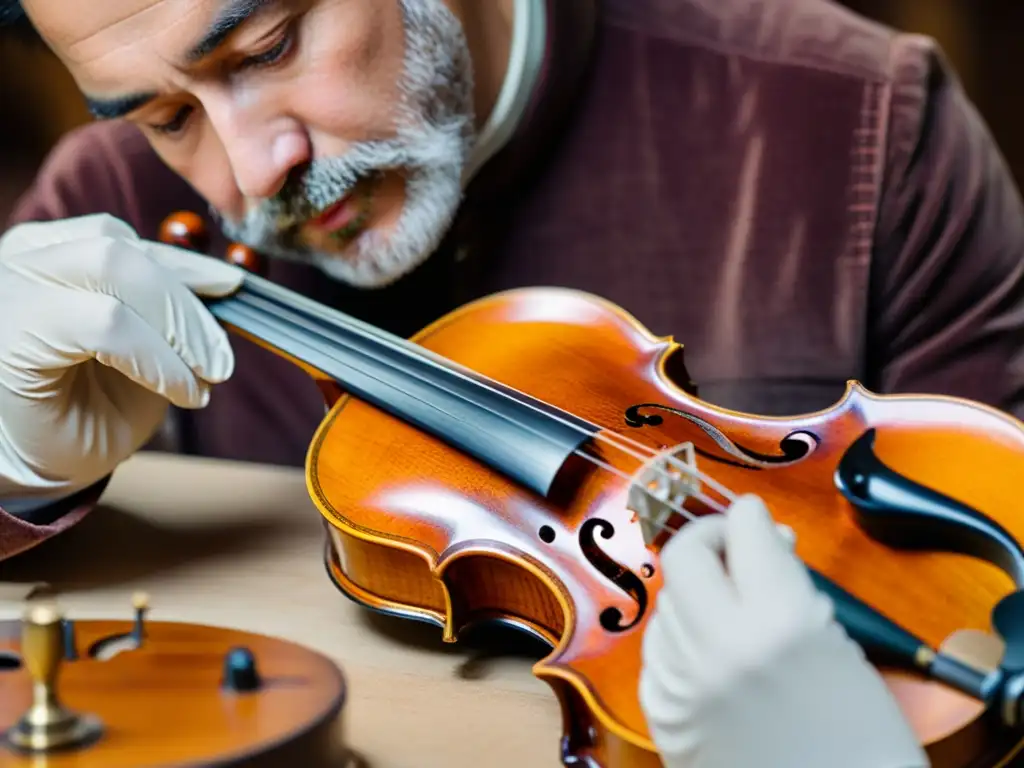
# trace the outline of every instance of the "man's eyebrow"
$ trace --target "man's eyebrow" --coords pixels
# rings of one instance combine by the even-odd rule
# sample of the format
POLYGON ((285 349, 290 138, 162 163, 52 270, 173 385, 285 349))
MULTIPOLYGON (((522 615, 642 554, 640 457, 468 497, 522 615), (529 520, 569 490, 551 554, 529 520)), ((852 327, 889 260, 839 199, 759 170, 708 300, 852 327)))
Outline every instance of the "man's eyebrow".
MULTIPOLYGON (((197 43, 186 53, 185 60, 194 63, 204 58, 212 53, 240 28, 266 7, 281 0, 227 0, 197 43)), ((96 119, 105 120, 121 118, 140 108, 157 97, 157 93, 139 93, 110 98, 86 97, 87 108, 96 119)))
POLYGON ((120 118, 138 109, 157 97, 156 93, 140 93, 106 99, 86 96, 86 105, 91 114, 97 119, 106 120, 120 118))
POLYGON ((216 16, 204 34, 186 55, 186 61, 195 62, 204 58, 212 53, 229 37, 265 7, 281 0, 228 0, 216 16))

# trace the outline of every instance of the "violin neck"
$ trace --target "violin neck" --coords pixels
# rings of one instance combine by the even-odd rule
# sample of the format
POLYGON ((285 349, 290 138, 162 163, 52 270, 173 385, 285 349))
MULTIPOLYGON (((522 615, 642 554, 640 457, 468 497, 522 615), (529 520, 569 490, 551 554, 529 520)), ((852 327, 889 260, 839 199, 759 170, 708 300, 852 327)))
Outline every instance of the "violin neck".
POLYGON ((257 276, 248 274, 239 290, 228 297, 207 301, 210 310, 224 325, 254 339, 310 371, 335 380, 347 392, 449 444, 542 496, 546 496, 563 464, 598 430, 594 425, 462 367, 423 348, 257 276))

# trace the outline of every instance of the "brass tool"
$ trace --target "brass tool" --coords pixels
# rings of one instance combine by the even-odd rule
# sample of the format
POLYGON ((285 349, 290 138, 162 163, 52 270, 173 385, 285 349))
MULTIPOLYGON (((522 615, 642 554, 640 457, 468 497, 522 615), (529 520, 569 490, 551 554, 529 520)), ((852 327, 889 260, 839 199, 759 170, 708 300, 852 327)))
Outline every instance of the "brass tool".
POLYGON ((97 739, 102 733, 102 724, 94 716, 75 713, 64 707, 59 700, 57 685, 61 664, 64 659, 64 638, 62 617, 53 603, 41 603, 28 608, 22 623, 22 648, 23 662, 33 681, 33 702, 18 722, 6 734, 7 741, 17 749, 30 752, 47 752, 83 746, 97 739))

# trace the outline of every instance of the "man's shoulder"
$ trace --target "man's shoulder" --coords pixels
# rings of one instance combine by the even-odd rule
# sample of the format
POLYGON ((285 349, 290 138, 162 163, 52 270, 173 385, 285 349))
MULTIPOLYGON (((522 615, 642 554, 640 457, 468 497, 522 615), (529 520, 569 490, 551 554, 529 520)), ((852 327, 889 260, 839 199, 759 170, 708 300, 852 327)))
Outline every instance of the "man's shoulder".
POLYGON ((866 81, 887 82, 900 78, 901 61, 908 52, 915 56, 927 55, 933 43, 923 36, 907 34, 862 16, 830 0, 604 0, 603 13, 606 25, 688 49, 699 48, 756 63, 809 68, 866 81))
POLYGON ((165 165, 136 127, 124 121, 107 121, 87 124, 76 128, 64 135, 47 156, 33 183, 16 205, 9 224, 32 220, 48 220, 100 213, 109 213, 133 225, 144 236, 154 236, 163 217, 182 206, 195 206, 198 200, 191 188, 165 165))
POLYGON ((122 121, 104 121, 84 124, 69 131, 53 147, 41 169, 42 173, 59 175, 69 172, 76 174, 84 172, 105 176, 123 173, 137 167, 147 170, 149 166, 162 165, 141 132, 132 124, 122 121))

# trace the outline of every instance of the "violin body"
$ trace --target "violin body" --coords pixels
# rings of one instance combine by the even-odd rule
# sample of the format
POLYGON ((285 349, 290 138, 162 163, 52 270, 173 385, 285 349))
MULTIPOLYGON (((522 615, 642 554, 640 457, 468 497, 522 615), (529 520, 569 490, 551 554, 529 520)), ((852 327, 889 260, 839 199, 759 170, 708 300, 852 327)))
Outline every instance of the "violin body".
POLYGON ((279 639, 234 630, 175 622, 146 622, 139 643, 133 635, 139 623, 109 620, 80 620, 52 628, 50 639, 34 636, 31 652, 19 621, 0 621, 0 765, 11 768, 139 768, 143 766, 302 766, 306 768, 342 768, 356 765, 342 738, 346 685, 340 670, 325 656, 279 639), (77 742, 32 752, 12 740, 18 722, 25 723, 33 697, 33 678, 52 678, 59 703, 96 728, 77 742), (256 663, 254 676, 241 664, 236 684, 229 686, 226 659, 241 652, 256 663), (52 651, 73 651, 58 660, 52 651))
MULTIPOLYGON (((331 379, 319 380, 331 408, 311 444, 307 460, 308 489, 328 524, 327 567, 336 585, 349 597, 370 608, 439 625, 447 642, 476 621, 500 620, 545 639, 554 650, 533 668, 559 697, 564 715, 563 763, 615 768, 660 766, 638 699, 642 637, 661 584, 661 570, 628 503, 629 480, 642 465, 636 457, 597 441, 587 449, 621 474, 586 461, 568 463, 546 498, 523 487, 419 429, 343 392, 331 379)), ((983 511, 1019 540, 1024 538, 1024 511, 1014 479, 1024 477, 1024 430, 1019 422, 988 407, 946 397, 875 396, 852 381, 842 399, 827 410, 792 418, 767 418, 719 408, 699 400, 686 372, 681 345, 652 335, 622 309, 585 293, 556 289, 526 289, 499 294, 467 305, 427 327, 412 341, 474 371, 646 446, 652 454, 690 441, 700 470, 736 493, 754 492, 766 501, 775 519, 796 531, 796 552, 806 563, 936 647, 956 629, 988 630, 991 607, 1015 586, 1005 573, 986 562, 961 555, 896 550, 871 538, 855 521, 851 504, 836 490, 836 467, 855 439, 874 426, 876 457, 900 474, 983 511)), ((999 730, 981 702, 911 672, 881 670, 936 767, 1003 766, 1019 748, 1020 736, 999 730)))
MULTIPOLYGON (((1024 752, 1024 529, 1016 480, 1024 476, 1024 423, 989 407, 945 396, 877 396, 854 382, 829 409, 790 418, 770 418, 718 408, 699 399, 675 340, 655 337, 619 307, 583 292, 529 288, 483 298, 436 321, 409 342, 259 278, 261 256, 235 243, 224 258, 252 272, 236 294, 208 305, 222 324, 303 368, 318 382, 330 406, 307 454, 307 484, 329 530, 325 551, 328 573, 342 593, 374 610, 437 624, 449 643, 474 622, 501 620, 548 642, 553 651, 533 668, 558 696, 563 712, 562 762, 569 767, 650 768, 661 765, 639 704, 642 638, 661 585, 658 536, 667 537, 688 517, 723 510, 734 494, 755 493, 767 503, 775 520, 796 532, 796 554, 836 606, 836 618, 876 663, 936 768, 1002 768, 1024 752)), ((201 218, 181 211, 166 220, 161 240, 202 250, 206 238, 201 218)))

